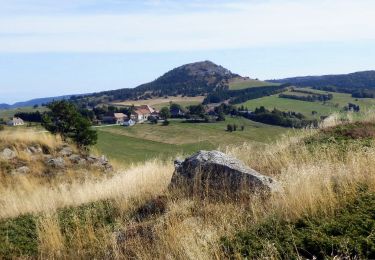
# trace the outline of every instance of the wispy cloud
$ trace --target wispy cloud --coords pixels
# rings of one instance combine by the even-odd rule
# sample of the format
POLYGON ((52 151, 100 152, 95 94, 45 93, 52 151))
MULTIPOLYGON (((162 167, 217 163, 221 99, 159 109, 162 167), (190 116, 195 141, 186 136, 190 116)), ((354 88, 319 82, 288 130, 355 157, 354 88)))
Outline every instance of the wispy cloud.
MULTIPOLYGON (((19 1, 13 6, 14 12, 0 17, 0 52, 148 52, 231 49, 268 45, 278 45, 309 42, 332 42, 366 40, 375 40, 375 2, 370 0, 351 1, 347 0, 285 1, 278 0, 260 1, 220 1, 214 5, 209 1, 193 1, 185 6, 177 1, 144 1, 140 8, 129 1, 120 1, 112 0, 104 1, 114 10, 106 12, 97 6, 98 2, 88 0, 68 1, 59 9, 64 11, 54 15, 53 7, 46 1, 38 0, 39 5, 46 10, 42 14, 35 12, 25 12, 31 1, 19 1)), ((10 0, 5 7, 9 9, 12 5, 10 0)))

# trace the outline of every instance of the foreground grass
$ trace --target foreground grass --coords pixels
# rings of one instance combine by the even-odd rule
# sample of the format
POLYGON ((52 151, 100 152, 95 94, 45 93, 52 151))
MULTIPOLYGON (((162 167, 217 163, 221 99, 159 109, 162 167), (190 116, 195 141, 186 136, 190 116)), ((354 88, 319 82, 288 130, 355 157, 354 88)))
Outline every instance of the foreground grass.
POLYGON ((344 127, 344 131, 336 131, 332 123, 328 131, 308 130, 294 133, 270 144, 251 143, 226 147, 225 152, 239 158, 251 167, 266 175, 275 177, 284 188, 283 192, 275 194, 266 200, 255 196, 236 199, 194 196, 186 194, 182 189, 167 189, 173 169, 173 165, 157 161, 135 166, 129 171, 124 171, 104 179, 52 184, 48 183, 35 183, 28 178, 20 180, 15 179, 12 187, 0 187, 0 204, 4 212, 0 226, 0 255, 5 258, 18 257, 53 258, 162 259, 263 258, 274 259, 286 259, 343 257, 372 258, 374 250, 375 159, 374 131, 365 131, 365 135, 347 135, 345 146, 341 141, 328 143, 310 140, 315 137, 320 141, 321 135, 331 135, 331 140, 340 137, 339 133, 357 132, 358 127, 344 127), (365 136, 372 139, 363 144, 362 140, 365 136))

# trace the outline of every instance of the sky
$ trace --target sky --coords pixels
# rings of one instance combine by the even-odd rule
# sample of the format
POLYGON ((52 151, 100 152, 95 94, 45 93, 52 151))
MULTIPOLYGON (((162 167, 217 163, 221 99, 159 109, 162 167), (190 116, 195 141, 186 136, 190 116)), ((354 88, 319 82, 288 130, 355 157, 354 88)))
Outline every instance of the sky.
POLYGON ((171 69, 187 63, 205 60, 210 60, 244 76, 262 79, 269 79, 308 75, 336 74, 375 69, 375 1, 371 0, 191 0, 68 0, 61 1, 41 0, 0 0, 0 103, 11 103, 33 98, 96 92, 110 89, 129 88, 151 81, 171 69))

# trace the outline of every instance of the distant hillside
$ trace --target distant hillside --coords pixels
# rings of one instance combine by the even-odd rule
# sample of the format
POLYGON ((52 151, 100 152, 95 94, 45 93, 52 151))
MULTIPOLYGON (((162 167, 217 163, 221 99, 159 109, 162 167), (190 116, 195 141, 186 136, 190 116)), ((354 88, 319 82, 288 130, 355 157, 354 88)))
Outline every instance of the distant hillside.
POLYGON ((26 107, 31 107, 35 105, 40 105, 49 103, 52 101, 56 100, 69 99, 72 97, 83 96, 81 95, 63 95, 65 96, 50 97, 33 99, 31 100, 20 102, 15 103, 11 105, 7 104, 0 104, 0 109, 10 109, 26 107))
POLYGON ((288 83, 292 84, 296 86, 309 86, 318 89, 328 91, 340 92, 347 93, 351 93, 353 97, 360 98, 375 98, 375 71, 364 71, 362 72, 357 72, 348 74, 334 75, 312 76, 298 77, 275 80, 270 81, 272 82, 283 83, 288 83))
POLYGON ((105 97, 111 100, 121 100, 138 98, 144 96, 165 96, 182 95, 195 96, 207 94, 218 88, 228 88, 228 84, 229 80, 240 76, 221 66, 209 61, 203 61, 187 64, 173 69, 150 83, 143 84, 133 89, 123 89, 101 92, 90 95, 96 97, 105 97))
POLYGON ((333 86, 341 88, 354 88, 352 87, 361 88, 375 88, 375 71, 365 71, 361 72, 357 72, 348 74, 333 75, 313 76, 309 76, 288 78, 276 80, 270 80, 271 82, 282 83, 290 83, 297 86, 305 86, 318 87, 333 86))

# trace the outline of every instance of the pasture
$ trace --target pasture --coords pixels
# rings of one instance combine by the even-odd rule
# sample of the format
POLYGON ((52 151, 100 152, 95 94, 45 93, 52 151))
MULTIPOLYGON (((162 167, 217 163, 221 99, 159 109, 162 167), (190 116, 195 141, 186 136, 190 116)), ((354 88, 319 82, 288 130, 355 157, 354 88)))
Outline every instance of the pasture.
POLYGON ((229 90, 237 90, 251 88, 257 87, 272 86, 276 86, 281 84, 275 83, 273 83, 259 80, 247 78, 243 79, 244 78, 236 78, 238 79, 234 79, 230 82, 229 83, 229 90))
POLYGON ((7 120, 12 118, 16 113, 25 112, 34 112, 38 111, 41 112, 47 111, 47 108, 43 107, 34 108, 32 107, 22 107, 24 108, 8 109, 0 109, 0 119, 7 120))
POLYGON ((282 134, 287 132, 290 129, 258 123, 242 118, 233 118, 227 117, 226 121, 214 123, 186 123, 181 120, 171 120, 169 126, 147 124, 138 124, 132 127, 113 126, 109 127, 98 128, 98 143, 95 149, 112 159, 121 160, 121 163, 128 163, 141 162, 152 158, 167 159, 172 159, 179 155, 190 154, 203 149, 215 149, 233 144, 241 144, 247 142, 268 142, 274 140, 282 134), (239 130, 230 133, 226 131, 227 124, 237 124, 239 129, 243 124, 244 131, 239 130))
POLYGON ((244 106, 251 110, 253 110, 258 107, 263 106, 269 109, 276 108, 283 111, 292 111, 299 112, 303 114, 309 118, 317 118, 321 116, 328 116, 334 112, 338 112, 342 111, 344 106, 345 106, 349 103, 353 103, 360 106, 361 110, 367 110, 373 108, 375 105, 375 99, 367 98, 359 99, 351 97, 351 94, 330 92, 321 91, 310 89, 305 89, 318 93, 330 93, 333 95, 333 99, 325 102, 312 102, 283 98, 279 98, 279 94, 246 101, 246 102, 239 104, 244 106), (316 111, 318 113, 316 115, 312 115, 312 111, 316 111))
POLYGON ((203 96, 190 97, 184 96, 185 97, 179 96, 169 96, 167 97, 162 97, 154 98, 146 100, 127 100, 119 102, 115 102, 111 103, 114 105, 121 106, 133 106, 148 105, 156 109, 159 109, 165 106, 169 106, 171 102, 172 103, 176 103, 179 104, 183 106, 196 105, 202 103, 205 97, 203 96))

